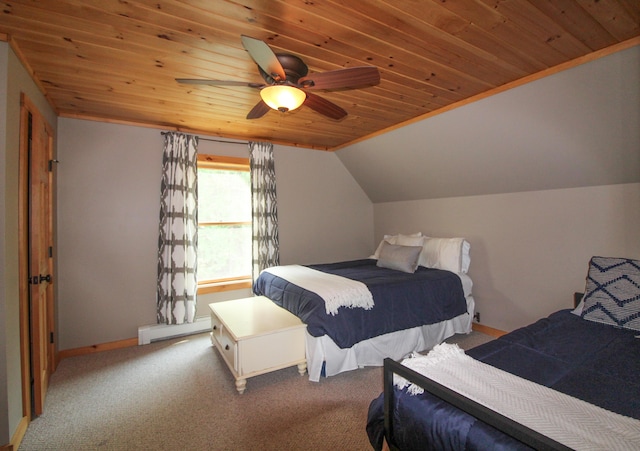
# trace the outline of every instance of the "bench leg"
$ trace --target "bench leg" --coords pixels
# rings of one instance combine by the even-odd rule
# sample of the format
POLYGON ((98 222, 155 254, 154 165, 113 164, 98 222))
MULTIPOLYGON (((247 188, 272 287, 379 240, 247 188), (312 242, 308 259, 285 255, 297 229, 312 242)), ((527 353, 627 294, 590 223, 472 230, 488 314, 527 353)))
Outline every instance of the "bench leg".
POLYGON ((247 379, 237 379, 235 382, 236 387, 239 394, 243 394, 246 388, 247 379))

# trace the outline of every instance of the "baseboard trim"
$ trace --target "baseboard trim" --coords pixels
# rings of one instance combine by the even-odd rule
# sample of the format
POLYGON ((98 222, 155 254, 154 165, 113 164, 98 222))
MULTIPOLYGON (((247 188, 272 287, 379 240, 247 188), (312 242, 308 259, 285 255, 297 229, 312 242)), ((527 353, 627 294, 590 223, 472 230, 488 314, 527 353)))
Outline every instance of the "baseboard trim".
POLYGON ((138 340, 135 338, 132 338, 105 343, 72 349, 62 350, 58 352, 58 361, 71 357, 90 354, 105 351, 130 347, 138 345, 138 340))
POLYGON ((474 330, 497 338, 506 334, 507 334, 507 332, 493 328, 492 328, 488 326, 476 323, 472 323, 472 329, 474 330))
POLYGON ((18 450, 22 440, 23 439, 27 429, 30 422, 28 416, 23 416, 20 421, 11 439, 11 442, 8 444, 0 446, 0 451, 11 451, 18 450))
POLYGON ((155 341, 161 340, 199 333, 207 331, 211 329, 211 320, 209 316, 204 317, 198 317, 191 323, 168 325, 160 325, 158 324, 138 327, 138 345, 145 345, 155 341))
POLYGON ((57 357, 58 362, 66 358, 106 351, 148 344, 154 341, 158 341, 166 339, 195 334, 210 330, 211 326, 211 322, 210 317, 199 317, 192 323, 176 325, 152 325, 139 327, 138 332, 138 338, 132 338, 94 345, 59 351, 57 357))

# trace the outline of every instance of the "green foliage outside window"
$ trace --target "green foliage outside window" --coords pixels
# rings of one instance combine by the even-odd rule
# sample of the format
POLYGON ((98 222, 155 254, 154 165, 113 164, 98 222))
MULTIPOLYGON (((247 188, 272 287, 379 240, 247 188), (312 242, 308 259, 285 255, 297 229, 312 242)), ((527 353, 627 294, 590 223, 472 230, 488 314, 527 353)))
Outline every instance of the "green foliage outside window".
POLYGON ((198 173, 198 278, 199 282, 247 277, 251 276, 251 196, 250 175, 248 171, 242 171, 199 168, 198 173))

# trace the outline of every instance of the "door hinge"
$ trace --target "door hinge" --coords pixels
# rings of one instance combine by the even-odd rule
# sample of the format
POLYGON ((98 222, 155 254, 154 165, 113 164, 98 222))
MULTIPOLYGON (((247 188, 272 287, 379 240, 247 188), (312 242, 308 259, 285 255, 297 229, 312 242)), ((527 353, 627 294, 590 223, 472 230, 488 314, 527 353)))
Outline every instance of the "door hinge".
POLYGON ((53 344, 54 342, 54 333, 52 332, 50 332, 50 344, 53 344))
POLYGON ((51 159, 50 161, 49 159, 49 172, 52 172, 53 170, 53 163, 59 163, 59 160, 55 159, 51 159))
POLYGON ((48 254, 49 258, 52 258, 53 256, 53 246, 49 246, 48 250, 48 254))
POLYGON ((35 285, 42 284, 40 283, 46 282, 51 283, 52 279, 51 274, 46 274, 48 275, 42 275, 29 277, 29 283, 35 285))

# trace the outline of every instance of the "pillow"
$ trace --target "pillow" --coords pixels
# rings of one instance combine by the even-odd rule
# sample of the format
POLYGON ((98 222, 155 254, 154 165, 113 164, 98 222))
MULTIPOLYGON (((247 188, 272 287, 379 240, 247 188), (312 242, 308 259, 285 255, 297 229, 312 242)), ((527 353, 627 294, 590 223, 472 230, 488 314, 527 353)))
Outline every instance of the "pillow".
POLYGON ((422 235, 421 231, 416 233, 407 235, 400 234, 396 235, 384 235, 383 239, 380 243, 374 254, 370 258, 374 259, 378 259, 380 254, 381 249, 384 242, 396 245, 396 244, 408 246, 422 246, 423 244, 422 235))
POLYGON ((419 256, 422 251, 422 246, 411 246, 395 245, 383 242, 378 261, 376 266, 385 268, 392 269, 408 273, 414 273, 417 268, 419 256))
POLYGON ((446 270, 457 273, 467 273, 470 265, 470 255, 469 257, 470 244, 463 238, 439 238, 425 237, 425 242, 423 246, 423 251, 419 260, 419 265, 431 268, 446 270))
POLYGON ((583 302, 582 318, 591 321, 615 326, 640 332, 640 260, 635 260, 622 258, 592 257, 590 262, 583 302))
POLYGON ((394 244, 404 246, 417 246, 422 247, 426 238, 420 235, 397 235, 396 243, 391 243, 394 244))

